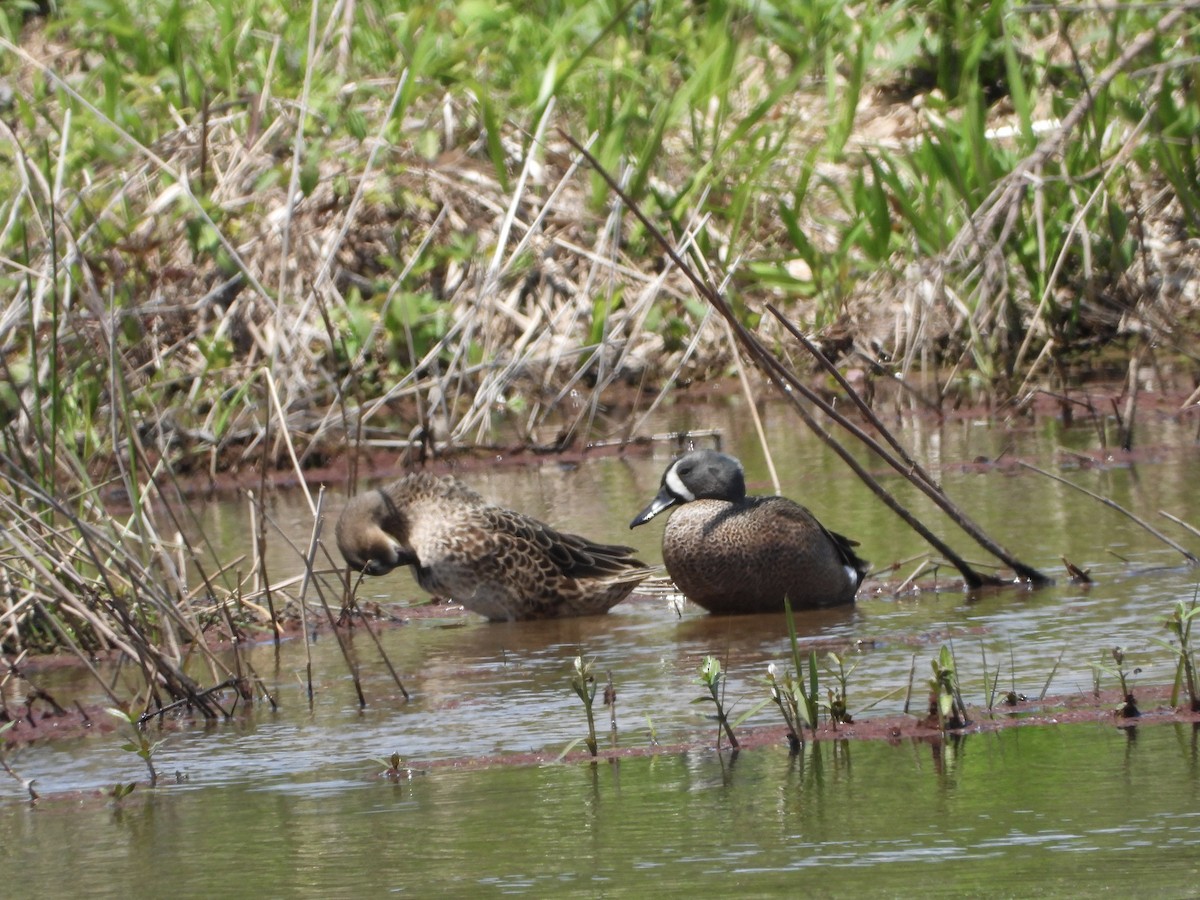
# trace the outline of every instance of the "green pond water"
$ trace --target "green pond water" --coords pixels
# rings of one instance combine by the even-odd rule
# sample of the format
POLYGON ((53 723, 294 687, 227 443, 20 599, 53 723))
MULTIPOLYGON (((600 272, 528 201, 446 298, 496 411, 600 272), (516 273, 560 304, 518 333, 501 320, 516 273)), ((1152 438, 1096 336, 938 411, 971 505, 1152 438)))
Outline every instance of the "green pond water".
POLYGON ((1187 896, 1200 880, 1200 796, 1196 732, 1189 726, 1156 726, 1129 734, 1107 727, 1073 725, 974 735, 938 751, 924 744, 818 743, 797 759, 781 748, 742 753, 736 760, 708 751, 596 764, 433 771, 396 784, 373 780, 370 767, 320 765, 289 776, 266 772, 232 783, 172 786, 115 810, 94 802, 11 808, 0 823, 11 896, 53 896, 70 890, 90 896, 271 896, 332 897, 524 894, 535 896, 752 896, 772 893, 823 896, 1187 896))
MULTIPOLYGON (((379 636, 413 698, 405 704, 374 646, 360 630, 349 639, 368 704, 360 711, 346 662, 331 636, 310 644, 315 695, 308 703, 303 641, 255 647, 248 658, 280 702, 276 713, 261 704, 215 724, 176 722, 150 737, 166 739, 155 758, 166 783, 151 791, 143 784, 118 809, 103 795, 115 782, 145 781, 145 769, 116 732, 8 751, 5 760, 47 798, 31 809, 21 783, 0 777, 0 844, 13 896, 54 896, 68 890, 100 896, 341 896, 517 893, 536 896, 807 892, 817 896, 1048 895, 1188 896, 1200 881, 1200 780, 1196 731, 1190 726, 1061 725, 970 734, 939 749, 926 743, 820 742, 795 759, 781 746, 719 754, 695 673, 707 653, 721 657, 735 716, 762 700, 767 664, 784 665, 789 645, 782 615, 715 619, 656 596, 619 605, 607 616, 560 622, 489 624, 478 619, 415 619, 379 636), (397 751, 412 765, 534 751, 553 755, 585 733, 583 709, 568 685, 573 661, 581 654, 616 685, 616 744, 629 748, 688 743, 691 751, 622 759, 619 763, 431 768, 394 784, 374 760, 397 751)), ((968 595, 958 590, 898 596, 865 588, 854 608, 798 615, 800 640, 848 647, 850 709, 861 719, 901 713, 913 665, 920 707, 931 658, 952 641, 968 704, 985 706, 984 667, 1024 695, 1089 693, 1111 646, 1124 646, 1136 686, 1169 684, 1175 669, 1161 622, 1177 602, 1195 596, 1199 577, 1173 550, 1092 499, 1027 471, 961 464, 1018 455, 1112 498, 1196 551, 1200 544, 1159 516, 1159 510, 1200 523, 1196 422, 1147 414, 1138 432, 1144 451, 1136 463, 1105 458, 1095 429, 1042 420, 1005 428, 979 420, 937 426, 923 419, 901 420, 899 434, 982 526, 1027 562, 1061 578, 1061 555, 1091 572, 1097 583, 968 595)), ((653 494, 672 451, 665 446, 653 456, 518 469, 496 466, 466 476, 485 496, 568 529, 635 545, 647 561, 658 561, 661 523, 630 531, 627 523, 653 494)), ((770 408, 766 425, 785 493, 809 505, 827 525, 860 541, 862 554, 880 568, 901 561, 892 584, 909 574, 926 548, 787 412, 770 408)), ((670 414, 663 427, 720 428, 726 449, 743 457, 753 492, 771 491, 764 458, 737 402, 670 414)), ((247 552, 246 505, 206 504, 200 513, 221 558, 247 552)), ((364 582, 360 603, 411 604, 422 597, 406 574, 364 582)), ((971 559, 984 559, 899 479, 868 462, 890 487, 971 559)), ((36 680, 57 697, 102 703, 100 691, 78 672, 46 672, 36 680)), ((302 546, 312 522, 301 497, 274 499, 271 518, 302 546)), ((274 580, 302 571, 293 549, 277 537, 268 558, 274 580)), ((778 712, 767 706, 740 727, 777 725, 778 712)), ((133 672, 109 669, 116 685, 134 685, 133 672)), ((609 743, 609 710, 601 709, 602 741, 609 743)))

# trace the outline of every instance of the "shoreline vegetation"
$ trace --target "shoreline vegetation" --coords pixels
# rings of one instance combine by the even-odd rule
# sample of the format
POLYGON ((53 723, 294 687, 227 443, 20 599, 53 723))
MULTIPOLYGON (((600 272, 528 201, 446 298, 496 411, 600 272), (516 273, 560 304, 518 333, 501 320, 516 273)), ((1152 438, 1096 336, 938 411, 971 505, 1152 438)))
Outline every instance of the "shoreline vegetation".
MULTIPOLYGON (((325 495, 310 493, 304 473, 335 464, 353 485, 374 453, 416 463, 497 444, 563 454, 645 440, 650 413, 698 385, 765 396, 770 387, 821 380, 823 392, 860 401, 865 422, 878 389, 936 417, 967 403, 1023 415, 1038 398, 1057 397, 1063 418, 1081 414, 1072 393, 1088 374, 1115 376, 1125 384, 1109 415, 1130 449, 1142 383, 1184 385, 1178 416, 1200 410, 1200 97, 1195 56, 1200 1, 1090 7, 920 0, 890 5, 811 2, 790 15, 767 3, 414 2, 399 10, 381 0, 188 4, 179 0, 17 0, 0 8, 0 502, 4 515, 0 647, 9 661, 27 653, 124 654, 142 669, 144 694, 109 699, 134 716, 183 704, 208 717, 225 715, 215 691, 275 702, 247 662, 215 653, 212 638, 264 627, 277 636, 312 606, 329 625, 353 616, 369 630, 349 583, 313 575, 339 568, 320 541, 325 495), (254 541, 248 558, 214 566, 181 498, 189 479, 257 478, 246 505, 254 541), (273 579, 261 553, 272 524, 264 498, 282 471, 306 491, 315 522, 300 578, 273 579)), ((1001 554, 1009 569, 1034 582, 1042 575, 1001 554)))

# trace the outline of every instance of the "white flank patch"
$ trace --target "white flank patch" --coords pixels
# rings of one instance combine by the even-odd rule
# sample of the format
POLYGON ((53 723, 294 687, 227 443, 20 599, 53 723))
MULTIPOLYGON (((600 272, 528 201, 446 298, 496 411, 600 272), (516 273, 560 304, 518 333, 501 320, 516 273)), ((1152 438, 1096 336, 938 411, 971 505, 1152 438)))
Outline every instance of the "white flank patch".
POLYGON ((859 574, 857 570, 851 566, 845 565, 844 569, 851 585, 857 584, 859 576, 859 574))
POLYGON ((686 502, 690 502, 695 499, 694 495, 686 488, 676 472, 676 467, 674 464, 668 471, 665 480, 666 485, 672 493, 686 502))

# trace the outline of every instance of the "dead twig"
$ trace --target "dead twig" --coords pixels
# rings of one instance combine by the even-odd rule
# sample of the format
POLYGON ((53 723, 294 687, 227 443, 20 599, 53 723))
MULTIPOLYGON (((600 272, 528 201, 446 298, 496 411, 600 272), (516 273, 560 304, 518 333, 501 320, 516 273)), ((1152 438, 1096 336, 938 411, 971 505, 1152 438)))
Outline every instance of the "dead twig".
POLYGON ((1023 461, 1017 461, 1021 466, 1079 491, 1126 516, 1152 535, 1178 552, 1188 561, 1189 565, 1199 565, 1200 561, 1195 555, 1156 529, 1147 522, 1111 499, 1095 493, 1064 478, 1049 472, 1023 461))
POLYGON ((913 459, 869 406, 846 380, 828 358, 798 329, 771 304, 766 307, 834 378, 871 424, 895 450, 899 457, 894 456, 864 431, 807 387, 800 388, 807 398, 821 407, 823 411, 862 442, 939 506, 955 523, 981 546, 1010 567, 1022 578, 1036 584, 1050 584, 1053 580, 1017 559, 1003 547, 993 540, 948 497, 938 483, 913 459))
POLYGON ((1160 510, 1159 515, 1163 516, 1198 537, 1200 537, 1200 529, 1173 515, 1164 511, 1160 510))

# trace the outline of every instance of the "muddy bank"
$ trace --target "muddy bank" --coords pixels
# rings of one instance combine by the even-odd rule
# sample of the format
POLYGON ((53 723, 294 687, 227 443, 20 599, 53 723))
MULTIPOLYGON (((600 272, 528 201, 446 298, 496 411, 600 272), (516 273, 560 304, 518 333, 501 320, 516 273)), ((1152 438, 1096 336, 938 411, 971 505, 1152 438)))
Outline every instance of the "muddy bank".
MULTIPOLYGON (((552 463, 562 466, 576 466, 590 460, 626 456, 645 459, 665 447, 682 451, 691 439, 720 446, 723 435, 706 432, 698 436, 689 434, 636 436, 624 441, 592 442, 573 437, 542 445, 519 442, 485 445, 433 446, 399 439, 383 449, 366 440, 355 451, 344 440, 331 443, 302 457, 299 471, 285 459, 264 474, 259 465, 243 466, 229 460, 212 465, 206 450, 202 466, 192 467, 178 457, 171 461, 176 470, 170 489, 183 498, 223 498, 251 491, 327 486, 340 493, 352 478, 374 480, 396 477, 417 467, 439 474, 452 472, 468 479, 473 472, 498 468, 517 468, 552 463)), ((932 423, 987 421, 1004 430, 1020 430, 1046 420, 1060 421, 1065 427, 1091 428, 1102 432, 1128 394, 1124 384, 1097 381, 1068 392, 1034 391, 1019 401, 1001 403, 985 396, 973 400, 963 397, 935 406, 918 402, 889 385, 888 396, 873 396, 876 411, 891 428, 901 418, 913 417, 932 423)), ((1200 441, 1200 403, 1195 402, 1196 384, 1179 382, 1163 390, 1138 392, 1137 412, 1140 417, 1195 419, 1200 441)), ((1077 453, 1063 460, 1065 467, 1087 467, 1152 462, 1173 449, 1138 442, 1135 429, 1135 442, 1131 450, 1114 445, 1077 453)), ((739 392, 732 382, 723 386, 707 385, 680 391, 674 402, 700 405, 728 400, 739 392)), ((1019 468, 1020 457, 1007 454, 996 459, 977 459, 961 463, 962 468, 984 471, 993 468, 1009 471, 1019 468)), ((106 492, 105 503, 121 509, 129 504, 121 488, 106 492)), ((810 383, 815 391, 844 402, 818 377, 810 383)), ((399 419, 396 428, 397 439, 408 431, 412 421, 399 419)), ((637 409, 630 389, 618 407, 637 409)), ((770 398, 774 389, 764 384, 760 394, 770 398)))
MULTIPOLYGON (((1189 724, 1200 731, 1200 712, 1169 706, 1170 686, 1141 687, 1135 695, 1141 715, 1129 719, 1122 714, 1123 698, 1116 691, 1104 691, 1098 696, 1078 694, 996 705, 992 710, 968 707, 969 723, 966 727, 941 731, 929 715, 897 715, 858 719, 848 724, 833 725, 827 722, 804 737, 809 741, 885 741, 892 744, 915 740, 936 747, 974 735, 1006 729, 1092 723, 1098 726, 1127 729, 1164 724, 1189 724)), ((99 707, 75 707, 58 711, 38 703, 9 708, 18 715, 17 724, 2 736, 6 747, 108 734, 119 725, 99 707)), ((584 750, 576 750, 563 757, 560 751, 548 751, 437 759, 403 759, 397 770, 378 773, 381 778, 401 778, 417 773, 448 768, 461 769, 588 762, 593 758, 584 750)), ((626 758, 717 750, 717 733, 715 727, 684 741, 668 743, 640 743, 635 746, 606 746, 608 734, 600 734, 599 761, 610 762, 626 758)), ((735 729, 740 751, 753 751, 768 747, 788 746, 787 728, 782 725, 735 729)), ((719 749, 730 751, 728 741, 722 738, 719 749)), ((171 728, 182 727, 177 720, 171 728)))

